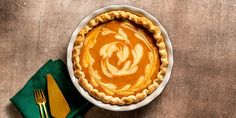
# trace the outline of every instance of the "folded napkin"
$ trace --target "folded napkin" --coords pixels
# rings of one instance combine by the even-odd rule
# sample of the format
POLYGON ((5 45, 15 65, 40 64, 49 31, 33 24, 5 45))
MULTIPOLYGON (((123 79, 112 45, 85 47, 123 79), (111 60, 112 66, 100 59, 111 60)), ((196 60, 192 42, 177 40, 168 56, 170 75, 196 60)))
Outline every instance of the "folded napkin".
POLYGON ((33 90, 38 89, 43 89, 45 93, 45 95, 47 99, 47 104, 46 102, 48 112, 50 115, 47 92, 46 76, 49 72, 50 73, 52 74, 60 89, 63 94, 69 105, 71 110, 67 117, 68 118, 78 118, 83 117, 83 116, 86 112, 88 110, 92 107, 92 104, 85 100, 76 89, 72 83, 70 79, 70 78, 66 65, 60 60, 52 61, 54 60, 49 60, 44 66, 39 69, 36 73, 26 84, 15 96, 10 99, 10 100, 16 107, 25 118, 39 118, 40 116, 39 108, 35 102, 33 91, 33 90))

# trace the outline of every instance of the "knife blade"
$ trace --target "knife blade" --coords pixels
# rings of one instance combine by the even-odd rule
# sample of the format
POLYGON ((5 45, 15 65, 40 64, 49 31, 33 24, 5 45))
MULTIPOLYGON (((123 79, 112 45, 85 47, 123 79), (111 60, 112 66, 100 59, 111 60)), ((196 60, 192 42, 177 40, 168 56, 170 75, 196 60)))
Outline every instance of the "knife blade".
POLYGON ((66 100, 60 90, 55 80, 54 80, 52 75, 51 74, 47 74, 47 85, 49 101, 51 115, 56 118, 65 118, 70 111, 69 105, 68 104, 66 100))

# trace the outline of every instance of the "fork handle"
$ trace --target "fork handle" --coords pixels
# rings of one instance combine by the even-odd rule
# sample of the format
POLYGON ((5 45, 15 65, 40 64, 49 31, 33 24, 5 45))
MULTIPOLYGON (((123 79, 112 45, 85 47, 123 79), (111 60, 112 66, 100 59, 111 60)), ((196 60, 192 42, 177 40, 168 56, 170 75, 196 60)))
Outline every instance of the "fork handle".
POLYGON ((44 118, 43 111, 41 103, 39 106, 40 108, 41 118, 44 118))
POLYGON ((48 115, 47 110, 45 106, 47 105, 43 104, 44 111, 46 116, 46 118, 48 118, 48 115))

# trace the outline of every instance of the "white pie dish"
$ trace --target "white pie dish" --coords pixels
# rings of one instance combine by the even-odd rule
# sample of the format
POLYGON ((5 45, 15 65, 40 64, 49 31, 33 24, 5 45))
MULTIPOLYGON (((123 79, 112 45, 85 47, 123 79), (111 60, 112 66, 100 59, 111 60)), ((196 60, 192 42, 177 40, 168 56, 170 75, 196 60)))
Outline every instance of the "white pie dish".
POLYGON ((77 89, 83 97, 95 105, 102 108, 113 111, 127 111, 136 109, 148 104, 149 103, 154 99, 161 93, 168 82, 170 78, 171 71, 173 66, 173 51, 171 43, 169 38, 168 35, 165 30, 162 26, 153 16, 141 9, 126 5, 111 5, 97 10, 90 14, 82 20, 73 33, 70 40, 67 51, 67 65, 72 82, 77 89), (112 105, 104 103, 100 101, 89 95, 89 93, 80 86, 78 80, 74 75, 72 60, 72 51, 74 42, 80 29, 87 25, 88 22, 93 18, 98 15, 112 10, 123 10, 127 11, 144 16, 150 20, 161 29, 162 35, 164 39, 166 46, 168 55, 168 59, 169 63, 166 74, 163 81, 155 91, 140 102, 129 105, 120 106, 118 105, 112 105))

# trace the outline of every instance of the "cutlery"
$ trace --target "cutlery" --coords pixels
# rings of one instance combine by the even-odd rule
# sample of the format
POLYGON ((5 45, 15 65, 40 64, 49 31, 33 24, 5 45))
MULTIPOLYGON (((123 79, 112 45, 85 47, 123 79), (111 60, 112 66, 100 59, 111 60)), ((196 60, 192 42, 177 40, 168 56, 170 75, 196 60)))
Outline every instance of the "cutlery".
POLYGON ((70 111, 69 105, 68 104, 66 100, 60 90, 56 82, 53 78, 51 74, 47 74, 47 81, 48 95, 49 99, 50 111, 52 116, 58 118, 65 118, 70 111))
POLYGON ((45 103, 46 105, 46 98, 42 90, 43 89, 36 89, 35 91, 34 89, 34 94, 36 103, 39 105, 40 109, 40 113, 42 118, 44 118, 43 112, 43 108, 46 116, 46 118, 48 118, 48 114, 47 111, 45 103))

